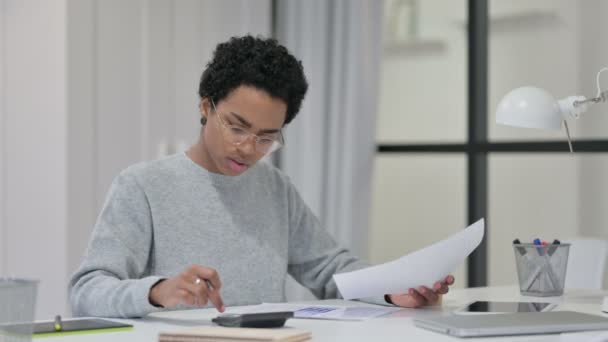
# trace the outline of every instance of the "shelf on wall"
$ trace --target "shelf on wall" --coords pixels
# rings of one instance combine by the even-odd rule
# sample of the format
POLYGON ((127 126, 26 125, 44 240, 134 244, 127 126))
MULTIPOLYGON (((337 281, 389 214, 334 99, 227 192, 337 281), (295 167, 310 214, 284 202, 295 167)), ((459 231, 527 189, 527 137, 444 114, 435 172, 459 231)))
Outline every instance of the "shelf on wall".
POLYGON ((384 44, 384 55, 388 57, 403 56, 417 56, 438 55, 443 53, 446 48, 445 42, 443 40, 435 39, 409 39, 411 40, 395 41, 389 41, 384 44))
MULTIPOLYGON (((489 18, 490 32, 497 32, 508 31, 514 29, 519 29, 517 30, 541 27, 554 26, 561 23, 560 15, 555 10, 546 10, 539 9, 533 10, 498 14, 491 14, 489 18)), ((459 24, 465 28, 468 28, 468 23, 461 23, 459 24)))

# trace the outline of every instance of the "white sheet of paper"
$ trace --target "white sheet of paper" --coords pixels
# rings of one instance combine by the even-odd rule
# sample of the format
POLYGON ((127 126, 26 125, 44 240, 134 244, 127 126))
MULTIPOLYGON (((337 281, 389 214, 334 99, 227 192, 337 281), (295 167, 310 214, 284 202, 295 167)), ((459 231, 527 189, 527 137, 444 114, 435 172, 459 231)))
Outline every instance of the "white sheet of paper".
POLYGON ((465 259, 481 242, 484 235, 484 218, 446 239, 392 261, 382 264, 351 272, 337 274, 333 276, 339 290, 344 299, 355 299, 382 296, 389 293, 407 293, 408 289, 423 286, 432 287, 434 283, 453 273, 465 259))
POLYGON ((293 311, 295 318, 321 319, 336 320, 365 320, 377 317, 400 310, 400 308, 390 307, 356 306, 350 307, 319 305, 293 304, 289 303, 266 303, 255 306, 247 307, 238 313, 278 312, 279 311, 293 311))

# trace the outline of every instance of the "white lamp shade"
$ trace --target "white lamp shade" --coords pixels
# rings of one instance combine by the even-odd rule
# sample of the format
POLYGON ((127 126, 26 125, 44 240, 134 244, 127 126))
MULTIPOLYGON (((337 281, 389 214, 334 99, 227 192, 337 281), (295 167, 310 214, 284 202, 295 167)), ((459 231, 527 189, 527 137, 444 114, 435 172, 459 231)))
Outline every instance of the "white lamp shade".
POLYGON ((548 92, 539 88, 527 86, 515 89, 505 95, 498 105, 496 115, 496 122, 500 124, 519 127, 560 130, 563 117, 558 103, 554 97, 548 92))

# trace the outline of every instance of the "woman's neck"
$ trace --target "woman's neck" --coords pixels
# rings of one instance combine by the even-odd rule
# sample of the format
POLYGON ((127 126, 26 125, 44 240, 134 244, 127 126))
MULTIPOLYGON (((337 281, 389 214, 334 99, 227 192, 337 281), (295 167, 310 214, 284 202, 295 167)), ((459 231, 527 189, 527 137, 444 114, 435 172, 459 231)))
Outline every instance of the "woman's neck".
POLYGON ((206 148, 203 141, 201 136, 196 144, 192 145, 186 152, 186 155, 194 162, 198 165, 210 172, 220 173, 214 165, 213 161, 206 148))

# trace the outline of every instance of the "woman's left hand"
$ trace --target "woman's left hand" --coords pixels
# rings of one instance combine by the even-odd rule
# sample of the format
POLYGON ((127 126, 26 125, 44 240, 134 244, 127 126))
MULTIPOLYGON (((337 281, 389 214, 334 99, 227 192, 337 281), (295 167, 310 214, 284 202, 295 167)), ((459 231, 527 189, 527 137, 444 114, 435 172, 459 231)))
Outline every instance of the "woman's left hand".
POLYGON ((423 286, 416 288, 410 288, 407 294, 391 294, 387 295, 388 299, 395 305, 408 308, 416 308, 431 305, 437 305, 441 303, 441 296, 449 292, 449 286, 454 284, 454 277, 450 275, 443 280, 435 283, 432 290, 425 286, 423 286))

